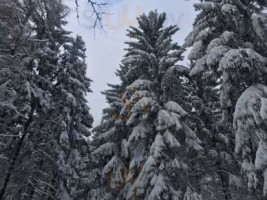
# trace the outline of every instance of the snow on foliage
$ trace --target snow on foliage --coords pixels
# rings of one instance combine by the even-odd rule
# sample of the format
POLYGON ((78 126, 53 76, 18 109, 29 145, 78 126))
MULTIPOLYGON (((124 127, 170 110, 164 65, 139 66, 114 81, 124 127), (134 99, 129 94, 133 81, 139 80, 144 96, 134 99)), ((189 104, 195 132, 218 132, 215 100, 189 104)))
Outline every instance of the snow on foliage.
MULTIPOLYGON (((266 109, 267 87, 263 85, 259 84, 250 87, 244 92, 238 100, 236 106, 236 110, 234 116, 234 126, 236 133, 236 149, 235 149, 237 153, 241 152, 243 160, 242 169, 246 175, 248 180, 248 188, 256 188, 259 182, 256 174, 256 170, 263 172, 263 177, 265 180, 265 173, 267 166, 267 146, 266 139, 267 135, 265 117, 266 109), (255 155, 251 155, 251 152, 256 152, 255 155), (253 162, 252 156, 256 159, 253 162), (247 159, 250 158, 250 160, 247 159)), ((266 188, 265 184, 266 180, 264 182, 264 188, 266 188)))
POLYGON ((150 82, 152 81, 139 79, 137 80, 133 83, 131 85, 127 86, 127 89, 132 90, 146 90, 150 89, 152 83, 150 82))
POLYGON ((170 101, 168 102, 164 105, 164 106, 166 110, 170 112, 174 112, 178 114, 182 117, 186 116, 187 114, 185 110, 178 104, 176 102, 170 101))
POLYGON ((229 51, 228 51, 222 60, 221 59, 220 65, 218 70, 220 71, 237 69, 240 68, 246 68, 250 70, 251 71, 256 69, 258 70, 262 70, 266 71, 267 70, 263 68, 265 65, 265 60, 262 56, 252 49, 233 49, 229 51))
POLYGON ((257 186, 259 181, 255 172, 255 169, 253 163, 252 163, 246 159, 245 159, 242 164, 241 167, 242 173, 246 175, 247 179, 247 187, 251 190, 255 189, 257 186))
POLYGON ((262 141, 260 141, 259 144, 259 146, 256 153, 255 165, 255 169, 258 170, 262 170, 267 168, 267 146, 266 142, 262 141))
POLYGON ((201 195, 194 191, 189 187, 187 187, 187 191, 184 196, 183 200, 203 200, 202 195, 201 195))
POLYGON ((266 40, 266 35, 267 31, 266 27, 267 23, 267 14, 265 13, 254 13, 251 18, 252 20, 253 27, 256 33, 262 40, 266 40))
POLYGON ((104 144, 94 151, 93 154, 98 155, 116 155, 118 151, 117 146, 115 143, 107 143, 105 144, 104 144))
POLYGON ((103 173, 106 175, 111 176, 111 182, 109 183, 111 188, 115 188, 119 187, 119 185, 124 183, 124 173, 123 175, 124 167, 125 167, 121 159, 116 155, 112 157, 112 158, 103 169, 103 173))
POLYGON ((238 11, 237 7, 231 4, 224 4, 221 9, 223 13, 224 12, 227 14, 234 14, 238 12, 238 11))
MULTIPOLYGON (((245 91, 243 93, 238 100, 236 104, 236 107, 234 115, 234 128, 236 132, 236 146, 235 150, 237 153, 240 152, 242 147, 247 144, 250 139, 254 143, 252 144, 258 143, 259 139, 265 139, 264 133, 260 128, 263 122, 260 115, 261 105, 262 99, 266 96, 267 88, 266 86, 258 84, 250 87, 245 91), (253 133, 250 131, 253 130, 253 133)), ((258 146, 257 144, 254 148, 258 146)))
MULTIPOLYGON (((259 84, 266 85, 266 29, 267 15, 265 14, 266 4, 259 0, 252 1, 216 0, 206 0, 194 5, 199 12, 193 25, 194 29, 188 36, 185 41, 184 47, 193 47, 189 55, 190 62, 190 74, 194 83, 194 88, 200 100, 194 112, 198 114, 203 122, 204 129, 203 134, 209 135, 204 137, 204 151, 210 152, 207 161, 210 155, 214 160, 218 161, 218 165, 210 168, 206 172, 209 180, 206 183, 212 184, 216 182, 216 176, 212 177, 210 173, 213 170, 219 172, 218 174, 226 184, 216 188, 216 193, 220 190, 225 193, 224 197, 216 197, 219 198, 230 199, 241 198, 243 184, 247 181, 249 187, 254 196, 262 197, 256 186, 263 186, 263 178, 256 176, 265 171, 265 157, 266 129, 266 96, 263 87, 259 84), (228 182, 230 173, 241 179, 241 175, 239 171, 241 163, 237 162, 233 162, 236 156, 230 149, 235 149, 232 140, 236 132, 236 152, 244 163, 242 172, 246 181, 242 180, 237 188, 229 187, 228 182), (255 169, 258 164, 263 169, 255 169), (223 169, 221 173, 216 168, 223 169)), ((200 187, 204 194, 206 188, 204 183, 204 187, 200 187)), ((247 198, 245 193, 243 197, 247 198)))
POLYGON ((160 200, 165 197, 163 196, 165 195, 161 195, 165 192, 164 191, 168 189, 165 184, 165 180, 164 182, 162 175, 156 176, 155 174, 153 178, 153 179, 157 179, 149 183, 153 186, 154 186, 148 198, 148 200, 160 200))
POLYGON ((197 8, 195 9, 199 10, 201 9, 204 10, 208 10, 215 9, 217 6, 217 4, 213 2, 202 2, 198 4, 193 5, 197 8))
POLYGON ((157 135, 154 142, 151 147, 150 152, 151 155, 155 158, 156 158, 156 160, 161 158, 161 157, 163 153, 164 148, 165 150, 165 145, 163 139, 163 137, 159 134, 157 134, 157 135))
POLYGON ((131 27, 128 31, 128 36, 134 40, 126 43, 128 47, 120 69, 117 74, 121 80, 120 90, 117 95, 106 93, 107 97, 114 97, 110 103, 109 113, 104 116, 111 121, 103 121, 97 130, 98 137, 96 137, 93 155, 93 160, 96 168, 103 172, 99 181, 91 190, 91 199, 96 198, 98 188, 105 188, 105 199, 111 195, 113 199, 135 200, 139 199, 150 200, 165 200, 170 199, 177 200, 181 199, 190 180, 186 175, 190 170, 190 164, 189 159, 186 155, 197 157, 201 142, 194 131, 186 123, 192 121, 186 110, 190 110, 191 104, 186 100, 190 94, 191 88, 187 77, 189 69, 185 67, 176 65, 176 62, 182 59, 181 54, 184 50, 171 40, 173 35, 178 29, 175 25, 164 27, 164 22, 167 14, 159 14, 155 11, 145 15, 141 15, 138 19, 139 28, 131 27), (122 106, 115 107, 114 102, 120 101, 122 106), (184 105, 190 106, 184 110, 184 105), (115 127, 116 131, 109 131, 115 127), (119 119, 120 123, 116 123, 119 119))
POLYGON ((190 72, 191 77, 192 76, 195 76, 202 73, 205 69, 206 61, 205 62, 206 58, 207 57, 203 57, 202 59, 197 60, 197 61, 193 68, 190 72))
POLYGON ((142 110, 147 109, 145 108, 151 107, 156 103, 155 100, 154 100, 150 97, 142 97, 133 107, 131 110, 132 113, 138 112, 142 112, 142 110))
POLYGON ((181 147, 181 144, 179 142, 172 134, 169 130, 166 130, 163 136, 164 139, 167 145, 172 148, 177 148, 181 147))
POLYGON ((159 131, 166 130, 166 129, 171 127, 175 125, 175 122, 168 111, 164 110, 160 110, 158 113, 157 121, 158 123, 157 130, 159 131))
POLYGON ((221 46, 217 46, 219 47, 214 47, 209 53, 206 59, 206 64, 211 67, 215 65, 215 66, 219 64, 221 60, 229 50, 229 47, 221 46))
POLYGON ((132 131, 130 136, 129 137, 128 141, 128 145, 134 142, 139 140, 140 139, 145 139, 147 136, 150 130, 147 126, 146 128, 146 124, 142 123, 140 123, 140 124, 134 127, 132 131))
POLYGON ((188 59, 193 60, 198 58, 201 57, 201 56, 203 53, 205 49, 202 41, 197 41, 194 45, 191 51, 190 52, 189 56, 188 54, 188 59))

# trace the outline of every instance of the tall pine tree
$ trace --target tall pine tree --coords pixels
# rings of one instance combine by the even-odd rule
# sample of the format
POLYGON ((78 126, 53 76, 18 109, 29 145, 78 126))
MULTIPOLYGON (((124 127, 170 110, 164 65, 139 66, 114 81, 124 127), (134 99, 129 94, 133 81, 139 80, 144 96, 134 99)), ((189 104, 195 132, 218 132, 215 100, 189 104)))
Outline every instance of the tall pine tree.
POLYGON ((100 180, 95 185, 91 184, 89 199, 181 199, 184 195, 187 200, 194 197, 202 198, 194 190, 189 180, 190 172, 189 155, 195 155, 201 150, 200 141, 193 130, 187 125, 188 113, 180 106, 186 104, 187 93, 180 83, 187 80, 183 75, 185 69, 174 64, 182 59, 181 54, 184 50, 172 41, 172 37, 179 29, 175 26, 164 27, 166 13, 151 12, 147 15, 143 15, 138 18, 138 28, 132 26, 128 31, 128 36, 134 40, 125 43, 128 45, 127 52, 122 62, 121 69, 118 73, 122 81, 120 86, 106 92, 107 99, 111 105, 102 123, 96 128, 97 136, 94 140, 95 146, 91 157, 95 167, 90 171, 90 177, 100 180), (176 87, 174 92, 172 87, 176 87))
POLYGON ((196 92, 201 100, 202 106, 197 111, 205 126, 205 140, 206 151, 207 175, 211 181, 205 181, 210 191, 214 194, 215 199, 252 199, 257 197, 244 197, 242 193, 247 196, 242 189, 246 184, 240 179, 239 164, 234 153, 235 141, 235 137, 233 127, 233 114, 235 110, 235 106, 238 98, 244 90, 252 84, 262 79, 262 75, 265 70, 264 57, 266 53, 265 34, 264 26, 265 18, 261 11, 267 3, 265 1, 221 0, 207 0, 195 5, 196 9, 201 12, 197 16, 194 24, 194 28, 185 41, 185 47, 193 46, 189 58, 192 62, 191 72, 190 73, 194 80, 196 92), (215 187, 215 183, 219 184, 219 189, 215 187), (215 162, 208 162, 211 160, 215 162))
POLYGON ((85 98, 86 93, 92 91, 89 89, 91 80, 86 77, 86 70, 87 66, 85 62, 85 45, 81 37, 79 35, 69 43, 64 44, 65 51, 61 57, 61 63, 57 73, 58 73, 57 82, 55 88, 54 95, 56 100, 55 103, 57 109, 55 111, 60 113, 61 125, 59 131, 61 132, 58 136, 58 158, 57 162, 59 170, 59 182, 61 189, 60 199, 73 199, 78 182, 83 161, 88 155, 89 151, 87 139, 91 134, 90 130, 93 120, 89 112, 90 109, 87 104, 87 100, 85 98))
POLYGON ((75 38, 69 37, 69 33, 62 28, 66 23, 64 19, 68 10, 61 0, 41 0, 9 1, 1 0, 0 8, 1 12, 1 53, 1 73, 1 98, 1 128, 3 128, 0 138, 1 145, 0 150, 0 168, 1 172, 0 179, 0 199, 22 199, 33 200, 42 199, 46 200, 57 199, 74 199, 74 191, 77 185, 82 159, 88 152, 88 145, 85 138, 90 134, 89 128, 91 127, 92 120, 85 96, 89 92, 90 80, 86 76, 85 50, 84 43, 80 37, 75 38))

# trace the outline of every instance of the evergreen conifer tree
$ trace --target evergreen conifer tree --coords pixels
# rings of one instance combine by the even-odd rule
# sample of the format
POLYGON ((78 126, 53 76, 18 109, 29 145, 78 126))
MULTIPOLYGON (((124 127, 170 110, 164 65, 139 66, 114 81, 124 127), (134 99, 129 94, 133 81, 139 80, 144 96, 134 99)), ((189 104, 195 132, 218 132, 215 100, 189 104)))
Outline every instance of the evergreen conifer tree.
POLYGON ((62 56, 60 66, 57 73, 58 73, 55 91, 56 104, 57 108, 56 110, 60 113, 61 122, 60 131, 61 132, 58 136, 58 158, 57 162, 59 170, 60 186, 62 190, 59 199, 73 199, 78 182, 83 161, 88 155, 89 151, 87 139, 91 134, 90 130, 93 120, 89 112, 90 109, 87 104, 87 100, 85 98, 86 93, 92 91, 89 89, 91 80, 86 77, 86 70, 87 66, 85 62, 85 45, 81 37, 79 35, 68 44, 64 44, 65 51, 62 56))
POLYGON ((90 81, 86 76, 85 51, 84 44, 80 36, 75 39, 69 36, 70 33, 62 29, 66 23, 64 19, 67 13, 67 9, 60 0, 53 0, 49 1, 41 0, 9 1, 1 0, 0 9, 1 25, 1 59, 1 79, 0 83, 1 87, 1 128, 3 128, 0 138, 1 145, 0 150, 1 159, 0 166, 1 173, 0 178, 0 199, 22 199, 33 200, 42 199, 46 200, 57 199, 73 199, 75 195, 73 191, 77 184, 82 158, 89 152, 86 138, 90 133, 89 129, 91 126, 92 120, 84 93, 89 92, 90 81), (70 145, 65 148, 66 141, 70 145), (60 49, 66 49, 63 54, 60 49))
POLYGON ((188 155, 201 150, 200 141, 193 130, 187 125, 186 121, 188 114, 180 105, 185 105, 186 93, 183 87, 178 85, 182 80, 183 67, 174 64, 182 59, 181 54, 184 50, 172 41, 172 37, 179 29, 175 26, 164 27, 166 13, 151 12, 147 15, 143 15, 138 18, 138 28, 132 26, 128 31, 128 36, 136 40, 125 42, 128 46, 126 55, 122 61, 121 69, 118 74, 123 82, 112 93, 109 89, 106 94, 111 106, 102 123, 96 128, 98 136, 94 139, 95 149, 92 153, 92 160, 95 164, 95 168, 91 169, 90 176, 100 181, 95 185, 90 186, 89 199, 180 199, 184 197, 189 199, 197 196, 201 198, 190 186, 188 175, 190 170, 188 155), (178 91, 171 90, 174 86, 178 91), (118 89, 123 91, 118 93, 118 89))
MULTIPOLYGON (((266 37, 264 25, 265 21, 265 16, 261 11, 266 5, 266 1, 256 1, 208 0, 195 5, 196 9, 200 11, 196 18, 193 31, 190 33, 185 42, 185 47, 193 46, 189 58, 192 62, 191 72, 190 73, 195 82, 195 88, 202 104, 201 109, 197 109, 198 115, 202 119, 205 126, 205 142, 207 158, 205 162, 210 169, 206 174, 210 178, 212 185, 211 190, 218 194, 217 199, 244 199, 242 187, 247 185, 240 179, 239 166, 238 161, 234 153, 235 142, 235 137, 233 128, 233 116, 237 100, 244 90, 254 83, 261 82, 265 69, 265 65, 266 43, 264 38, 266 37), (217 185, 214 189, 214 183, 218 183, 222 193, 220 196, 217 185), (210 159, 215 160, 215 164, 208 162, 210 159)), ((251 199, 256 198, 254 195, 246 198, 251 199)), ((205 181, 207 185, 211 184, 205 181)))

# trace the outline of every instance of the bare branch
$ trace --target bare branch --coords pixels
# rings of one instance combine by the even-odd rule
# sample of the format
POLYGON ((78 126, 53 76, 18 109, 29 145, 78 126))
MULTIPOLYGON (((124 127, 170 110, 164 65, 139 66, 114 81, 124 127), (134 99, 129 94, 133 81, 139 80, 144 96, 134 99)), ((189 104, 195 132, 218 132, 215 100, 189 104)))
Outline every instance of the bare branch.
POLYGON ((0 134, 0 137, 21 137, 18 135, 12 135, 4 134, 0 134))
MULTIPOLYGON (((91 28, 96 29, 98 26, 101 30, 102 29, 104 28, 103 21, 103 15, 106 14, 105 12, 101 11, 103 7, 107 6, 109 4, 105 2, 103 3, 98 3, 94 1, 90 0, 87 0, 92 9, 92 16, 94 19, 93 26, 92 24, 91 28)), ((78 0, 75 0, 76 6, 77 18, 79 18, 79 7, 78 0)))

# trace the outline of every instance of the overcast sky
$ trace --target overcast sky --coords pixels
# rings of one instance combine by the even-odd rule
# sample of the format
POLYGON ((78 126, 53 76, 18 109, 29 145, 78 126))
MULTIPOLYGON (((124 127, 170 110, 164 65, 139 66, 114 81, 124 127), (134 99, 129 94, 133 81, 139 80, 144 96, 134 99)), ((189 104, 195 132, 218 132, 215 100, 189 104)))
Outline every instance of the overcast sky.
POLYGON ((77 18, 77 14, 75 11, 75 7, 74 0, 65 0, 69 6, 73 9, 67 20, 69 23, 66 28, 74 33, 73 34, 82 36, 84 41, 86 42, 87 54, 87 61, 88 67, 87 74, 93 81, 91 88, 94 92, 88 95, 89 105, 91 108, 91 113, 93 116, 95 121, 94 125, 96 125, 100 122, 103 108, 107 106, 104 96, 100 92, 108 88, 106 83, 118 83, 119 81, 114 72, 119 66, 121 60, 124 54, 124 42, 129 39, 125 36, 126 30, 130 25, 136 25, 136 21, 135 18, 139 15, 156 9, 160 12, 166 12, 168 17, 166 24, 175 24, 179 26, 181 30, 175 35, 174 40, 178 42, 181 46, 185 37, 191 30, 195 15, 193 4, 199 0, 105 0, 111 5, 105 6, 104 11, 109 14, 104 15, 105 32, 99 30, 93 31, 90 27, 92 24, 92 19, 90 6, 85 2, 88 0, 80 0, 79 13, 79 21, 77 18))

